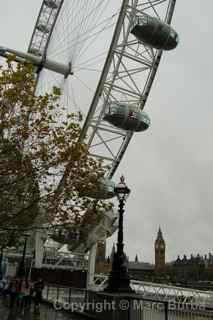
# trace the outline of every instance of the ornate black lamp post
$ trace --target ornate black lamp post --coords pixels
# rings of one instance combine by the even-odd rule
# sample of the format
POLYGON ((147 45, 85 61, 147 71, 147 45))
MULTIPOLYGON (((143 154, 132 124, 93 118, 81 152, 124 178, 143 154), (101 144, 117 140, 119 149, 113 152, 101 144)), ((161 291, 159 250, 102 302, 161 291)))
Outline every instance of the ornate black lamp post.
POLYGON ((25 271, 26 271, 25 264, 26 249, 27 247, 27 240, 29 236, 30 235, 26 233, 25 235, 24 233, 24 239, 25 237, 23 250, 22 255, 22 257, 18 268, 17 275, 18 277, 22 277, 26 276, 25 271))
POLYGON ((114 254, 112 265, 112 270, 109 276, 108 285, 105 291, 112 292, 131 292, 133 291, 130 286, 130 278, 128 272, 128 262, 125 254, 123 250, 124 245, 123 242, 123 222, 124 206, 127 199, 130 193, 130 189, 126 185, 124 181, 124 177, 122 176, 119 183, 115 188, 115 193, 119 201, 119 223, 118 230, 117 245, 117 249, 114 254))

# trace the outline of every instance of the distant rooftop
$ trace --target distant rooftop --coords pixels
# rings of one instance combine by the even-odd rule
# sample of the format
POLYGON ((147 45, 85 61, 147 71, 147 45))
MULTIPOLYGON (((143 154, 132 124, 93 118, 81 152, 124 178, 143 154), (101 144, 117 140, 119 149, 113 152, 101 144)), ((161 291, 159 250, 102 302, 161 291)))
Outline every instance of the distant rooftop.
POLYGON ((134 262, 130 261, 128 264, 129 269, 140 270, 153 270, 154 268, 154 266, 149 263, 141 262, 134 262))

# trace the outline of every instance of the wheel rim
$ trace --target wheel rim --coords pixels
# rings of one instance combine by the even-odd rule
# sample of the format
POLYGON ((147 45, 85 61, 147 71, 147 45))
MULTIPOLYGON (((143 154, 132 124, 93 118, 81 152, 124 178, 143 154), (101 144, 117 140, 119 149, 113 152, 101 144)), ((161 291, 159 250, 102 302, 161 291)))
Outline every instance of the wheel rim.
POLYGON ((38 92, 48 91, 53 84, 62 88, 63 92, 60 103, 70 111, 79 112, 79 117, 83 117, 82 139, 87 135, 87 142, 90 153, 97 157, 102 158, 109 166, 108 176, 112 178, 127 148, 133 133, 115 128, 102 120, 105 110, 110 102, 117 101, 122 101, 126 103, 135 103, 143 109, 151 88, 160 60, 162 52, 138 43, 130 33, 131 25, 135 15, 139 12, 144 12, 170 23, 174 8, 175 0, 137 0, 131 1, 125 0, 114 8, 111 1, 92 1, 89 8, 87 1, 76 1, 75 12, 73 10, 74 4, 67 0, 57 2, 61 7, 54 25, 51 36, 48 40, 45 49, 44 56, 66 64, 70 63, 73 74, 66 78, 53 72, 43 69, 39 74, 37 88, 38 92), (121 21, 116 26, 110 47, 110 42, 117 19, 121 21), (120 15, 117 14, 121 5, 120 15), (106 19, 101 18, 106 16, 107 11, 108 15, 106 19), (106 70, 102 71, 105 63, 106 70), (106 40, 103 45, 103 37, 106 40), (120 49, 123 44, 124 49, 120 49), (113 50, 108 51, 109 47, 113 50))

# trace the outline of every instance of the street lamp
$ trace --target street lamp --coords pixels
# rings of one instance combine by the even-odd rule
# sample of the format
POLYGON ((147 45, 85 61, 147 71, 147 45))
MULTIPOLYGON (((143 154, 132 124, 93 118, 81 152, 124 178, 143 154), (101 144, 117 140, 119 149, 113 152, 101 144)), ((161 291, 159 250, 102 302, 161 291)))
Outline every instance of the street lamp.
POLYGON ((23 249, 22 256, 18 269, 17 274, 17 276, 21 278, 25 276, 26 276, 25 271, 26 271, 25 264, 26 249, 27 247, 27 240, 29 236, 28 232, 27 234, 26 232, 24 235, 25 240, 24 238, 24 245, 23 249))
POLYGON ((130 193, 130 189, 126 186, 123 175, 115 189, 115 193, 119 201, 119 223, 118 228, 117 245, 117 249, 114 254, 113 259, 112 265, 112 269, 109 276, 108 285, 105 291, 112 292, 133 292, 130 286, 130 278, 128 272, 128 262, 125 254, 123 250, 124 246, 123 241, 123 222, 124 206, 127 199, 130 193))

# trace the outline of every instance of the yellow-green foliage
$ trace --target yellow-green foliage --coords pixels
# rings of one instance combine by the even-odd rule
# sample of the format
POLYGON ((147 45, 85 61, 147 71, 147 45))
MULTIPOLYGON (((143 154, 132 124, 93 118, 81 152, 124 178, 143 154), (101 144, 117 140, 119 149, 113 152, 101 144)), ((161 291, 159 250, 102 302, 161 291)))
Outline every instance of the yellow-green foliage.
POLYGON ((41 221, 52 223, 65 224, 67 229, 80 228, 84 225, 91 226, 99 221, 101 210, 111 207, 110 203, 101 201, 94 203, 92 199, 80 196, 86 190, 97 188, 99 179, 104 175, 103 164, 90 156, 84 143, 79 142, 79 138, 81 129, 79 124, 78 115, 65 113, 66 105, 63 109, 58 103, 61 89, 53 88, 52 92, 41 96, 35 95, 35 78, 33 65, 27 64, 18 64, 13 62, 14 57, 7 59, 7 66, 0 69, 0 190, 1 194, 0 203, 0 224, 6 226, 26 227, 33 223, 36 217, 40 216, 41 221))

